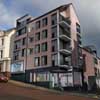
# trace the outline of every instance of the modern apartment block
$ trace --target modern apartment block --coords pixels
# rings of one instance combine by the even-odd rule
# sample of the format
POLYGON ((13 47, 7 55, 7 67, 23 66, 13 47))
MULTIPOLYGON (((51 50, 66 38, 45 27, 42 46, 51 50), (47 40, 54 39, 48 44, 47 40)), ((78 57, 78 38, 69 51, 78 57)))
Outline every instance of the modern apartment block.
POLYGON ((44 15, 34 18, 33 18, 28 15, 26 15, 22 17, 17 20, 16 25, 17 30, 14 42, 14 53, 11 70, 12 72, 12 78, 18 80, 32 83, 38 85, 50 87, 56 87, 60 86, 65 87, 78 87, 82 86, 83 72, 82 61, 82 49, 80 49, 81 45, 81 40, 80 23, 75 12, 75 10, 72 4, 66 4, 68 5, 63 5, 44 14, 44 15))
POLYGON ((87 84, 87 88, 88 90, 92 90, 96 88, 100 88, 100 58, 98 57, 97 56, 97 52, 95 48, 93 47, 95 46, 85 46, 87 47, 83 47, 82 52, 84 60, 83 69, 84 67, 84 83, 87 84))
POLYGON ((16 30, 15 29, 15 28, 11 29, 10 29, 6 31, 0 31, 0 73, 4 73, 5 75, 9 76, 10 71, 11 59, 13 55, 13 46, 14 42, 13 44, 14 40, 13 42, 14 38, 14 35, 16 30))

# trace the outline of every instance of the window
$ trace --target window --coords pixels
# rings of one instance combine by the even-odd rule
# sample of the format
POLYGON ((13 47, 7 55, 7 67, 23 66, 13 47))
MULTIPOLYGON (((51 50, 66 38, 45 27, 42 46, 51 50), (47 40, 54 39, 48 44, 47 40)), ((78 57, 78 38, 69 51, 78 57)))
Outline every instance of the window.
POLYGON ((22 28, 24 29, 20 29, 22 30, 20 31, 22 35, 23 34, 26 33, 26 28, 22 28))
POLYGON ((57 23, 57 14, 56 13, 52 15, 51 18, 51 25, 56 25, 57 23))
POLYGON ((47 46, 47 42, 43 43, 42 44, 42 49, 43 53, 45 50, 46 52, 48 47, 47 46))
POLYGON ((52 33, 51 35, 53 35, 50 37, 54 38, 57 37, 57 27, 58 26, 54 27, 51 29, 52 33))
POLYGON ((0 57, 2 60, 3 56, 3 50, 1 50, 0 53, 0 57))
POLYGON ((76 30, 79 34, 81 31, 80 26, 77 22, 76 24, 76 30))
POLYGON ((34 37, 29 37, 29 43, 32 43, 34 41, 34 37))
POLYGON ((97 64, 98 64, 98 62, 97 58, 94 58, 94 63, 97 64))
POLYGON ((82 37, 77 34, 77 40, 79 45, 83 44, 82 43, 81 38, 82 37))
POLYGON ((42 20, 42 25, 43 27, 47 25, 48 24, 48 20, 47 17, 42 20))
POLYGON ((35 39, 36 41, 40 40, 40 32, 39 32, 35 34, 35 39))
POLYGON ((17 26, 18 28, 26 25, 26 23, 27 25, 26 20, 19 22, 17 22, 17 26))
POLYGON ((33 52, 33 48, 29 48, 29 54, 31 55, 33 52))
POLYGON ((26 43, 26 38, 23 38, 22 41, 22 45, 25 45, 26 43))
POLYGON ((54 66, 58 64, 58 58, 57 54, 53 54, 55 55, 52 55, 52 66, 54 66))
POLYGON ((42 39, 44 39, 48 37, 48 33, 47 29, 45 30, 43 30, 42 33, 42 39))
POLYGON ((37 21, 36 24, 36 29, 39 29, 40 27, 40 21, 37 21))
POLYGON ((25 55, 26 50, 24 49, 22 49, 22 57, 26 56, 25 55))
POLYGON ((36 44, 38 45, 35 45, 35 53, 39 53, 40 51, 40 44, 36 44))
MULTIPOLYGON (((73 77, 72 73, 68 73, 67 76, 67 84, 68 86, 72 86, 73 84, 73 77)), ((80 77, 80 75, 76 76, 79 77, 80 77)), ((78 78, 77 80, 79 80, 78 78)))
POLYGON ((40 57, 35 57, 34 62, 35 67, 41 66, 40 65, 40 57))
POLYGON ((19 49, 21 45, 21 41, 20 40, 16 40, 18 41, 15 41, 15 49, 19 49))
POLYGON ((78 48, 79 54, 82 54, 82 50, 79 46, 78 48))
POLYGON ((41 61, 42 66, 43 65, 47 65, 47 56, 42 56, 41 61))
POLYGON ((49 78, 49 74, 45 72, 39 72, 41 73, 36 73, 36 77, 37 75, 36 80, 38 82, 45 82, 51 80, 49 78))
POLYGON ((19 36, 26 33, 26 28, 22 28, 24 29, 21 29, 15 34, 19 36))
POLYGON ((97 68, 95 66, 94 70, 95 72, 95 76, 97 76, 97 68))
POLYGON ((57 51, 57 40, 53 40, 52 43, 52 50, 50 51, 54 52, 57 51))
POLYGON ((2 45, 4 45, 4 39, 2 39, 2 45))
POLYGON ((18 51, 14 53, 14 60, 18 60, 19 58, 19 53, 21 52, 18 51))
POLYGON ((31 30, 31 27, 28 27, 28 32, 31 32, 32 28, 31 30))

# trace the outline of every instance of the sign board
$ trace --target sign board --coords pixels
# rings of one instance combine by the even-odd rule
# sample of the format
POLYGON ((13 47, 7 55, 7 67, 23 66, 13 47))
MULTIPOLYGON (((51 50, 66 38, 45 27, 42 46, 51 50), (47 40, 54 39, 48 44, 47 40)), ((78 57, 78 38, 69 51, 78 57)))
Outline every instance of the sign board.
POLYGON ((12 73, 15 72, 13 73, 18 72, 23 72, 24 70, 24 66, 23 61, 19 62, 18 62, 11 64, 11 71, 12 73))

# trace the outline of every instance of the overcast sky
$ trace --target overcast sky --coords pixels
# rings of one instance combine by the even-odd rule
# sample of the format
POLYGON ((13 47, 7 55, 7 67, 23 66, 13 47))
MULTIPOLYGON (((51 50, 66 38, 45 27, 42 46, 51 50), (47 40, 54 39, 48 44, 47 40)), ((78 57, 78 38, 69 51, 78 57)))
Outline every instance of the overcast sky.
POLYGON ((33 16, 35 17, 40 15, 54 8, 63 4, 71 3, 72 2, 76 9, 76 11, 78 15, 79 19, 81 23, 82 35, 83 44, 86 45, 95 45, 97 48, 99 56, 100 56, 100 0, 0 0, 0 30, 3 30, 8 29, 15 26, 15 23, 16 19, 25 14, 28 13, 33 16))

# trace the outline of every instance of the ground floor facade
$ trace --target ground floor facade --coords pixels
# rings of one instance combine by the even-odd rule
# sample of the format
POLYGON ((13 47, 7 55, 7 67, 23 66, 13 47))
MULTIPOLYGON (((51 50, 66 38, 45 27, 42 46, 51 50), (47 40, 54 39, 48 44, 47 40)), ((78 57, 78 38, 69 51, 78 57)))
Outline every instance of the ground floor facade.
POLYGON ((59 87, 67 88, 68 87, 82 87, 82 79, 81 72, 76 72, 71 69, 69 70, 65 68, 59 67, 48 67, 46 68, 42 68, 34 69, 26 70, 25 73, 13 73, 11 78, 16 80, 25 82, 41 86, 46 87, 54 88, 59 87))

